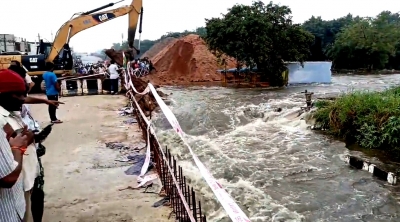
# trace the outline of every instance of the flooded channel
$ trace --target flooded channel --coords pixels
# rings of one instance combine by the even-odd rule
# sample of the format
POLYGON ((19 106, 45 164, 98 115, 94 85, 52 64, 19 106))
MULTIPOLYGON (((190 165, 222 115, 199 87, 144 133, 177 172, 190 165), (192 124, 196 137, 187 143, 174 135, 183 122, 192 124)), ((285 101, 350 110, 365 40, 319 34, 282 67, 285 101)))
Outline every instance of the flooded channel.
MULTIPOLYGON (((351 76, 343 75, 333 77, 333 84, 298 86, 291 86, 285 89, 237 89, 217 87, 192 87, 180 88, 172 87, 162 89, 166 93, 172 93, 170 106, 187 136, 189 143, 206 166, 236 200, 252 221, 339 221, 343 222, 368 221, 400 221, 400 194, 398 189, 374 178, 367 172, 351 169, 344 163, 344 156, 350 152, 342 142, 333 141, 326 137, 310 131, 303 121, 286 117, 305 105, 304 96, 301 92, 306 89, 314 93, 315 98, 330 97, 351 90, 380 90, 400 83, 400 75, 351 76), (283 108, 281 113, 272 112, 276 108, 283 108)), ((230 221, 222 208, 215 200, 212 192, 201 177, 187 149, 172 131, 163 116, 158 116, 155 122, 159 139, 163 145, 167 145, 178 158, 191 182, 202 196, 209 221, 230 221)))

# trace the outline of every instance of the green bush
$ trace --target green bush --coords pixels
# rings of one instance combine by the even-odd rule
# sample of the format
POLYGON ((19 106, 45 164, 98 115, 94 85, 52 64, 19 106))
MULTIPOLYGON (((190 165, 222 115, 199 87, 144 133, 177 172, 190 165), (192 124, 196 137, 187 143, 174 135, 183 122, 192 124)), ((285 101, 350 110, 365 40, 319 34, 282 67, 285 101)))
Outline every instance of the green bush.
POLYGON ((395 87, 382 92, 354 91, 343 95, 333 101, 319 101, 314 105, 318 108, 314 116, 318 124, 327 129, 329 133, 342 139, 357 143, 364 148, 389 150, 390 149, 400 149, 400 87, 395 87))

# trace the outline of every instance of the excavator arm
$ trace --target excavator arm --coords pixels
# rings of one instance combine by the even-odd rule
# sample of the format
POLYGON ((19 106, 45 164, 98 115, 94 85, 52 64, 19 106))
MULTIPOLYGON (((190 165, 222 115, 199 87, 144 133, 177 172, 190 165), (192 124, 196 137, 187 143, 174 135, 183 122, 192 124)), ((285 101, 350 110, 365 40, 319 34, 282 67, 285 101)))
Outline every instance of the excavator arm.
POLYGON ((60 51, 64 49, 69 50, 69 41, 73 36, 82 31, 111 20, 124 15, 129 14, 128 41, 129 47, 134 48, 133 44, 137 28, 139 17, 143 11, 142 4, 142 0, 133 0, 129 6, 124 6, 110 10, 99 12, 98 11, 110 6, 114 5, 114 3, 89 11, 78 16, 64 23, 58 31, 55 38, 53 43, 52 48, 46 59, 46 62, 53 62, 54 60, 60 52, 60 51))

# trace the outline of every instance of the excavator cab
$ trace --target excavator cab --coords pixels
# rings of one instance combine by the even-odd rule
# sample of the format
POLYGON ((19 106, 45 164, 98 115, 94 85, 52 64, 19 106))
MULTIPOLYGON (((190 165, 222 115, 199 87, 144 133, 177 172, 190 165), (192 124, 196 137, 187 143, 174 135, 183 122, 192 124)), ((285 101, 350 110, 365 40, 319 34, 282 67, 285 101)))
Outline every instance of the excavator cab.
POLYGON ((37 53, 35 54, 40 55, 47 55, 49 54, 51 50, 51 46, 52 46, 50 42, 43 42, 43 40, 40 40, 39 44, 37 46, 37 53))
MULTIPOLYGON (((70 70, 74 68, 72 53, 68 44, 65 44, 62 50, 61 50, 53 61, 53 62, 55 66, 55 70, 70 70)), ((43 40, 41 39, 38 46, 37 47, 37 54, 40 55, 44 55, 45 58, 47 58, 51 51, 52 47, 52 43, 48 42, 43 42, 43 40)))

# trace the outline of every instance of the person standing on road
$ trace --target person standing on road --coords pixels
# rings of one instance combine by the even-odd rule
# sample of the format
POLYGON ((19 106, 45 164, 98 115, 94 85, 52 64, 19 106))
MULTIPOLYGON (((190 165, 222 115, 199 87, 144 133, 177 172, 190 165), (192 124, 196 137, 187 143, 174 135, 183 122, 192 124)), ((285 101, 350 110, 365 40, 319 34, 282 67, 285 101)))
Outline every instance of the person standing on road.
POLYGON ((33 142, 33 133, 28 131, 25 126, 16 131, 13 128, 14 121, 13 112, 20 110, 25 99, 26 86, 23 78, 13 71, 5 70, 0 70, 0 125, 3 129, 3 133, 0 137, 0 213, 2 221, 13 222, 19 222, 23 221, 26 210, 26 201, 24 197, 25 182, 29 176, 35 176, 37 170, 36 165, 31 164, 35 157, 36 152, 35 148, 31 149, 27 145, 33 142), (29 154, 33 151, 33 156, 24 155, 29 154), (20 176, 21 172, 23 176, 20 176))
POLYGON ((35 84, 32 80, 32 78, 27 74, 27 70, 23 67, 19 61, 13 60, 12 60, 8 69, 9 69, 15 72, 21 76, 25 81, 28 86, 29 90, 28 91, 28 94, 34 86, 35 84))
MULTIPOLYGON (((50 62, 49 61, 46 65, 47 71, 43 74, 43 78, 45 82, 46 88, 46 93, 48 100, 58 101, 59 95, 59 93, 61 89, 59 83, 58 83, 56 74, 53 72, 54 68, 54 64, 50 62)), ((53 106, 48 106, 48 110, 50 117, 52 123, 62 123, 62 121, 57 118, 56 113, 57 107, 53 106)))
POLYGON ((111 60, 110 65, 108 68, 108 71, 110 75, 110 90, 112 95, 118 93, 118 89, 119 73, 118 74, 119 69, 117 65, 116 65, 114 60, 111 60))
MULTIPOLYGON (((8 69, 16 73, 22 77, 25 81, 27 89, 27 94, 31 91, 35 84, 32 80, 32 79, 26 71, 24 67, 22 67, 20 63, 18 61, 14 60, 10 62, 12 63, 8 69)), ((46 104, 50 106, 54 106, 56 109, 59 105, 60 104, 64 104, 64 103, 57 101, 50 100, 39 98, 33 97, 29 97, 26 93, 25 104, 46 104)))

